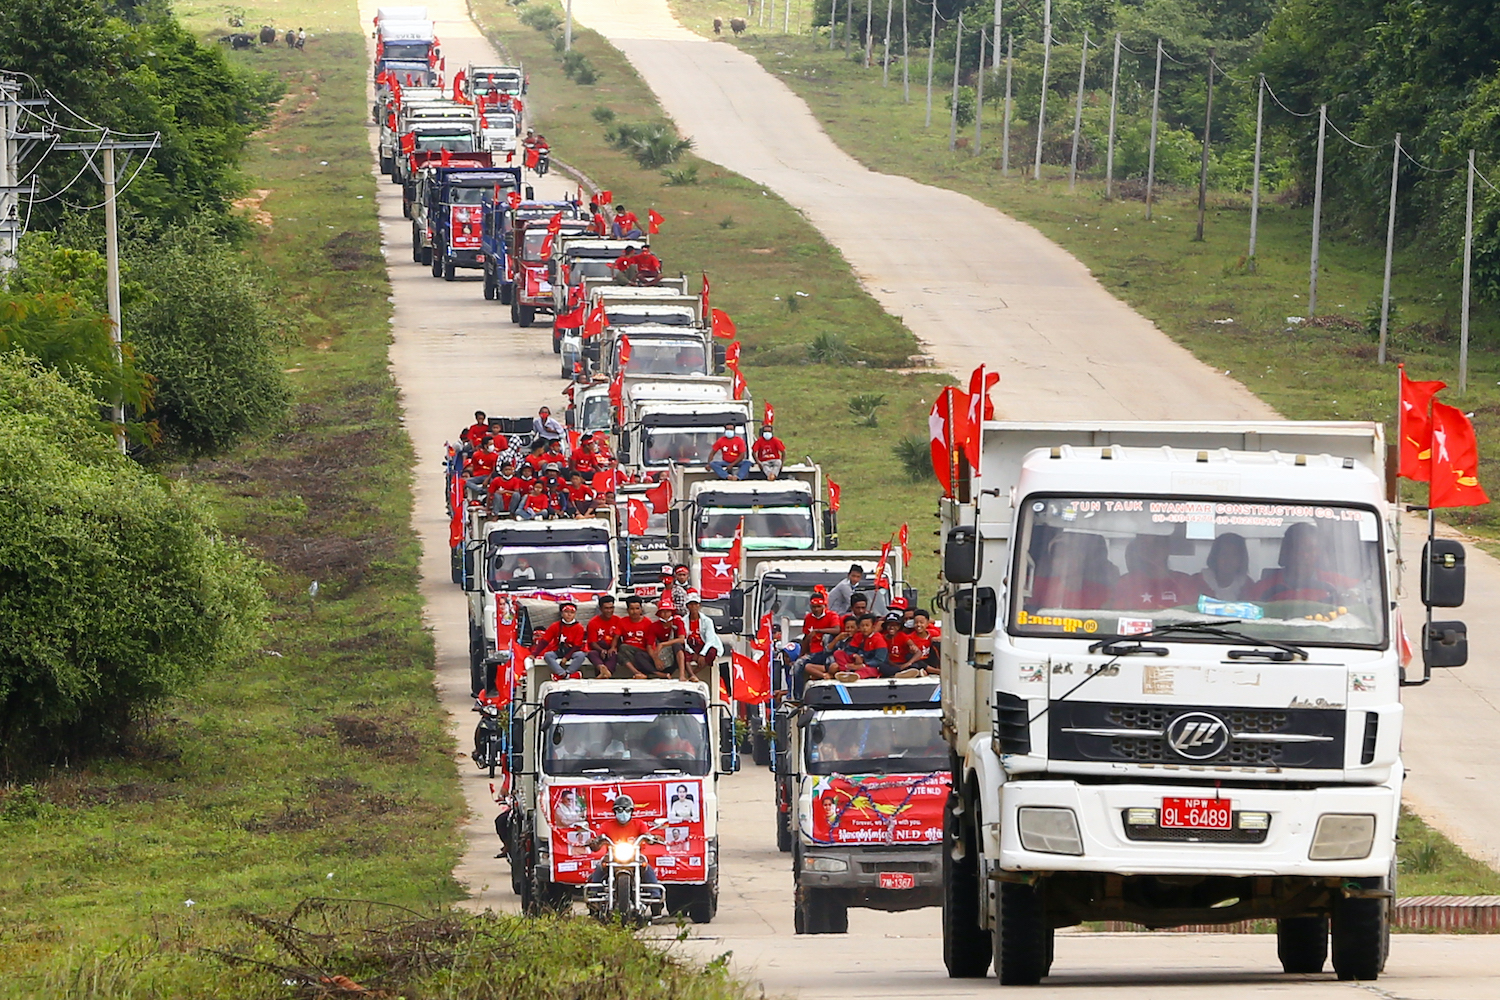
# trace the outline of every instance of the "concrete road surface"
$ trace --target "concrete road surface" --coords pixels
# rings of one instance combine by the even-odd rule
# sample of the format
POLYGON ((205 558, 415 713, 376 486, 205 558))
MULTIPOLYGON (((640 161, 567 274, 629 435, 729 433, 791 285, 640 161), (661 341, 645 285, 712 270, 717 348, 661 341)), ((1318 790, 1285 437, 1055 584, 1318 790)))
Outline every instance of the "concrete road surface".
MULTIPOLYGON (((549 348, 546 326, 523 330, 510 324, 507 309, 482 299, 477 275, 447 284, 410 260, 410 224, 401 216, 399 190, 381 178, 378 201, 395 304, 391 360, 416 453, 414 525, 423 543, 422 590, 437 649, 437 689, 453 719, 462 789, 472 814, 466 828, 468 848, 454 874, 470 888, 472 907, 514 910, 506 862, 497 859, 488 780, 463 756, 472 744, 465 599, 449 579, 447 533, 440 474, 443 445, 470 421, 473 408, 512 416, 561 402, 557 360, 549 348)), ((939 921, 933 909, 898 916, 852 910, 848 936, 798 939, 792 932, 789 860, 774 848, 770 780, 764 769, 752 768, 723 784, 722 901, 718 919, 680 947, 707 958, 732 949, 737 970, 762 980, 771 994, 807 997, 988 996, 994 981, 949 981, 941 970, 939 921)), ((1068 934, 1058 943, 1056 973, 1039 991, 1106 991, 1122 999, 1199 995, 1207 988, 1229 1000, 1291 990, 1307 998, 1354 995, 1358 988, 1332 982, 1330 977, 1283 977, 1275 972, 1274 940, 1264 936, 1068 934)), ((1500 996, 1500 981, 1488 977, 1500 966, 1500 938, 1405 937, 1398 939, 1388 976, 1375 996, 1464 1000, 1500 996)), ((1209 416, 1262 416, 1265 410, 1235 385, 1212 375, 1170 344, 1150 347, 1209 416)), ((428 3, 453 65, 495 58, 456 0, 428 3)), ((1026 280, 1053 287, 1050 295, 1066 309, 1087 277, 1064 254, 1048 248, 1055 274, 1036 264, 1026 280)), ((1108 394, 1090 381, 1076 416, 1150 415, 1088 402, 1108 394)), ((1102 302, 1097 308, 1132 323, 1145 341, 1149 327, 1122 307, 1102 302)), ((1069 389, 1042 369, 1027 369, 1062 402, 1069 389)), ((1079 368, 1087 355, 1059 347, 1051 363, 1079 368)), ((539 184, 539 196, 561 195, 572 182, 556 177, 539 184)), ((956 371, 971 364, 959 346, 946 358, 956 371)), ((964 310, 937 305, 938 313, 964 323, 964 310)), ((362 0, 361 19, 368 24, 376 5, 362 0)), ((1116 367, 1107 377, 1125 386, 1125 372, 1116 367)), ((943 249, 957 262, 966 248, 943 249)), ((1160 398, 1161 377, 1148 374, 1160 398)), ((1048 323, 1041 310, 1027 322, 1048 323)), ((972 295, 989 294, 976 282, 972 295)))

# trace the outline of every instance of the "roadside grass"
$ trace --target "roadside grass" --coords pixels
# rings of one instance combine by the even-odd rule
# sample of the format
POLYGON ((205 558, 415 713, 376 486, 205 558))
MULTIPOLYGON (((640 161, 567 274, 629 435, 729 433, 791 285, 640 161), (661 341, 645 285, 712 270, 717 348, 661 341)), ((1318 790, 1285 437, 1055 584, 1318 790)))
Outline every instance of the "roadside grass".
MULTIPOLYGON (((1394 440, 1396 366, 1376 362, 1384 245, 1342 234, 1337 219, 1324 218, 1316 322, 1289 322, 1307 315, 1311 210, 1271 192, 1261 199, 1255 269, 1248 268, 1249 196, 1239 192, 1210 192, 1204 242, 1194 242, 1197 190, 1159 189, 1151 221, 1145 220, 1141 181, 1116 183, 1131 199, 1104 200, 1102 177, 1080 176, 1075 192, 1068 190, 1067 166, 1044 165, 1042 182, 1031 181, 1034 124, 1012 122, 1010 177, 1001 176, 999 107, 986 101, 981 154, 973 153, 973 126, 959 130, 961 148, 950 152, 947 98, 952 69, 938 58, 932 127, 924 128, 926 53, 913 47, 911 104, 903 104, 899 60, 893 64, 890 87, 882 87, 880 69, 812 44, 809 37, 762 32, 752 27, 734 44, 756 58, 803 99, 836 143, 866 166, 964 193, 1032 225, 1084 262, 1103 285, 1213 367, 1226 371, 1290 419, 1384 420, 1389 440, 1394 440)), ((1457 395, 1461 275, 1451 265, 1452 247, 1399 244, 1393 268, 1391 361, 1404 361, 1414 378, 1442 378, 1452 386, 1443 398, 1474 414, 1481 448, 1481 482, 1500 482, 1500 313, 1491 302, 1473 306, 1467 395, 1457 395)), ((1500 536, 1500 511, 1482 507, 1448 510, 1444 520, 1482 535, 1500 536)), ((724 3, 673 0, 672 7, 689 29, 710 35, 709 23, 724 3)), ((1425 486, 1404 485, 1407 502, 1422 502, 1425 486)), ((992 78, 986 86, 987 99, 1000 92, 992 78)), ((1055 114, 1072 116, 1070 99, 1055 114)))
POLYGON ((686 271, 695 290, 700 272, 709 272, 712 304, 733 316, 743 347, 744 370, 754 398, 774 405, 777 431, 793 457, 812 456, 844 490, 840 516, 841 544, 847 548, 879 548, 904 521, 913 529, 913 562, 906 575, 928 599, 938 570, 934 547, 919 539, 936 509, 937 486, 930 476, 915 484, 905 476, 895 449, 904 436, 927 436, 926 415, 937 390, 951 380, 937 372, 905 369, 921 348, 910 332, 862 289, 841 255, 789 204, 759 185, 689 153, 666 171, 646 170, 604 141, 604 131, 613 123, 664 120, 655 98, 622 54, 601 37, 574 24, 573 45, 600 72, 597 83, 581 86, 566 77, 549 35, 519 24, 516 9, 501 0, 471 0, 470 9, 493 42, 525 64, 533 82, 527 108, 562 162, 578 169, 642 217, 653 207, 667 219, 652 243, 670 273, 686 271), (858 426, 848 410, 848 399, 863 393, 886 394, 876 428, 858 426), (667 172, 697 169, 695 184, 673 184, 667 172), (843 355, 843 364, 814 363, 809 351, 824 357, 843 355), (613 119, 602 124, 593 113, 601 107, 613 112, 613 119), (834 350, 818 353, 815 341, 834 350))
POLYGON ((1437 895, 1500 895, 1500 873, 1467 855, 1442 834, 1431 827, 1416 814, 1404 809, 1398 827, 1398 886, 1400 896, 1437 895))
MULTIPOLYGON (((31 785, 0 793, 0 996, 82 995, 240 996, 264 992, 265 972, 225 971, 195 953, 200 946, 227 946, 238 938, 237 912, 283 910, 306 895, 374 898, 409 906, 430 906, 462 898, 450 872, 458 856, 460 813, 446 720, 432 689, 432 644, 421 620, 416 541, 410 528, 410 445, 402 430, 387 358, 387 287, 373 207, 374 186, 363 125, 365 44, 352 7, 324 9, 281 4, 275 14, 320 26, 303 54, 279 46, 232 57, 283 76, 289 92, 271 127, 253 138, 243 167, 255 206, 273 219, 248 249, 274 273, 282 309, 296 323, 284 357, 296 395, 292 416, 276 433, 217 458, 162 470, 200 485, 227 530, 246 539, 264 560, 273 615, 258 654, 157 709, 118 757, 54 762, 31 785)), ((221 8, 189 3, 180 10, 191 29, 209 32, 221 8)))

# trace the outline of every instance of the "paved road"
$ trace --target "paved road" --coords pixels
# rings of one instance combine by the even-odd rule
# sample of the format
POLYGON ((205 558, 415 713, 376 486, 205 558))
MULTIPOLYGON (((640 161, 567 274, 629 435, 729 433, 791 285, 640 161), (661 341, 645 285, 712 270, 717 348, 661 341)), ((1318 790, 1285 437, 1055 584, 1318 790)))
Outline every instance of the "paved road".
MULTIPOLYGON (((436 280, 409 258, 409 223, 401 217, 398 190, 382 182, 378 201, 394 297, 392 367, 400 389, 405 423, 416 449, 414 525, 423 543, 422 590, 437 649, 437 689, 451 715, 460 752, 470 745, 473 718, 467 693, 466 606, 449 579, 447 537, 439 472, 443 443, 467 423, 474 408, 516 414, 559 399, 554 359, 543 332, 512 327, 503 308, 482 299, 476 279, 451 284, 436 280)), ((770 780, 762 769, 751 769, 726 781, 723 791, 723 888, 719 919, 681 947, 707 958, 732 949, 737 970, 762 980, 773 995, 857 997, 990 996, 994 981, 953 982, 941 972, 939 924, 935 910, 895 916, 852 910, 848 936, 798 939, 792 932, 789 860, 774 850, 770 780)), ((1275 974, 1273 939, 1206 935, 1066 935, 1059 944, 1055 976, 1033 994, 1105 988, 1121 1000, 1200 994, 1210 984, 1223 1000, 1246 1000, 1289 989, 1310 999, 1354 995, 1354 988, 1322 978, 1303 983, 1275 974)), ((1500 966, 1500 938, 1402 937, 1380 996, 1460 1000, 1495 997, 1497 985, 1484 977, 1500 966)), ((471 907, 512 910, 518 904, 508 887, 508 866, 496 859, 488 781, 461 755, 456 762, 472 816, 466 828, 468 847, 454 874, 471 889, 471 907)), ((448 55, 456 64, 493 57, 455 0, 430 3, 448 55)), ((368 24, 375 4, 362 0, 362 18, 368 24)))

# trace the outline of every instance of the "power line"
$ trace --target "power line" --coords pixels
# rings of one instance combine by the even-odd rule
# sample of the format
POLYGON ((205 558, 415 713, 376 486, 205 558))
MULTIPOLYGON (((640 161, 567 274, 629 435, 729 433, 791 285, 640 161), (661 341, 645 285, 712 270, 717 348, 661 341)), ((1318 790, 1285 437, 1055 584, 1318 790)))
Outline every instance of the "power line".
POLYGON ((1312 117, 1318 113, 1315 111, 1304 113, 1295 111, 1286 106, 1275 93, 1267 81, 1265 85, 1266 92, 1271 96, 1273 101, 1286 112, 1294 116, 1304 118, 1312 117))

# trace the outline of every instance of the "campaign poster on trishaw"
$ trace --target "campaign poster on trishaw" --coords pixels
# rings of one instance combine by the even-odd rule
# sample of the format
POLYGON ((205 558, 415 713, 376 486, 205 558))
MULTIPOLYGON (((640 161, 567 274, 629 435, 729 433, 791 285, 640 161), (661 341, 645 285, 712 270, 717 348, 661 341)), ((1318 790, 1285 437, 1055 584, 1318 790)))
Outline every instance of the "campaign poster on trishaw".
POLYGON ((832 775, 815 778, 812 790, 812 840, 820 844, 920 844, 942 842, 943 812, 951 780, 948 771, 920 774, 878 775, 832 775))
POLYGON ((597 863, 604 857, 605 846, 590 847, 592 841, 614 825, 613 804, 619 795, 628 795, 634 805, 633 817, 665 843, 644 845, 643 852, 661 882, 703 883, 707 876, 707 849, 701 779, 684 778, 603 783, 560 783, 548 787, 548 804, 551 827, 551 872, 554 883, 584 884, 597 863), (661 819, 667 821, 661 826, 654 826, 661 819))

